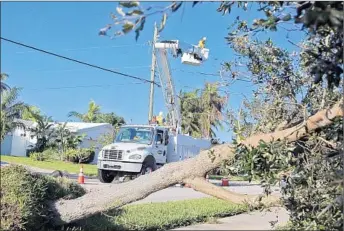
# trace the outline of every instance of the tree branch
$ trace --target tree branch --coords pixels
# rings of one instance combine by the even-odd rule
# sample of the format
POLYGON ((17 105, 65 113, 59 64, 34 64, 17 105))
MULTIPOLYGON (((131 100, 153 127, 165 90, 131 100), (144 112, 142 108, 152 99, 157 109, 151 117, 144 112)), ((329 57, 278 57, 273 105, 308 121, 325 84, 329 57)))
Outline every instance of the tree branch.
POLYGON ((238 204, 247 203, 254 206, 258 206, 259 200, 259 198, 263 198, 262 199, 261 203, 265 205, 270 206, 279 204, 279 197, 278 197, 271 195, 268 197, 264 198, 263 195, 249 195, 233 192, 217 186, 213 184, 208 182, 203 178, 197 177, 198 178, 188 179, 184 180, 184 183, 189 184, 194 190, 199 191, 208 195, 214 196, 214 197, 228 201, 238 204))
POLYGON ((333 106, 333 107, 329 109, 325 109, 318 112, 314 115, 309 117, 303 124, 292 127, 281 131, 277 131, 272 133, 266 134, 260 134, 251 136, 241 143, 245 145, 254 146, 252 147, 258 146, 260 141, 269 142, 285 139, 289 142, 295 141, 299 139, 312 131, 317 129, 328 125, 332 123, 333 119, 344 115, 343 111, 343 98, 333 106))
MULTIPOLYGON (((210 150, 202 151, 196 157, 179 162, 167 164, 156 171, 148 175, 143 175, 132 181, 124 183, 119 186, 114 184, 105 185, 94 190, 79 198, 71 200, 59 200, 51 205, 56 215, 52 223, 59 225, 74 222, 102 212, 117 208, 144 198, 153 193, 179 183, 186 182, 192 185, 194 189, 222 199, 229 200, 236 203, 242 202, 246 199, 252 199, 252 197, 238 194, 233 192, 225 192, 217 187, 205 182, 202 178, 210 171, 221 165, 224 160, 233 160, 234 156, 235 146, 227 144, 213 146, 210 150)), ((306 120, 304 127, 297 126, 268 134, 254 135, 241 143, 253 146, 257 146, 260 140, 267 142, 280 139, 285 139, 288 141, 294 141, 314 130, 331 124, 335 117, 343 116, 343 99, 330 109, 320 111, 306 120)), ((276 198, 268 198, 272 203, 276 203, 276 198)))

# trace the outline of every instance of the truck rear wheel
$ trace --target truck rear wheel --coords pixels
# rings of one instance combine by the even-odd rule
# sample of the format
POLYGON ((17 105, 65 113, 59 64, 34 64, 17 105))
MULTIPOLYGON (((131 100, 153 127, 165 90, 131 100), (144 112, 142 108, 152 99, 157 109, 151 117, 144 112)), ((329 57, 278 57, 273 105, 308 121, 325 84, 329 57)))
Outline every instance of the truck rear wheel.
POLYGON ((106 170, 98 169, 98 180, 99 178, 100 182, 105 183, 110 183, 114 180, 115 176, 115 174, 111 171, 106 170))

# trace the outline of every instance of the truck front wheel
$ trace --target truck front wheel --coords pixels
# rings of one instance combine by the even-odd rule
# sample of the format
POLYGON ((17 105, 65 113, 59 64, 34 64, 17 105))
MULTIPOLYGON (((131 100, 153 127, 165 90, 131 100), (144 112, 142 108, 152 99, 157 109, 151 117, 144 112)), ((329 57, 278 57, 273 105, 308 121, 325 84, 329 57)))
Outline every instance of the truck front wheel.
POLYGON ((152 163, 146 162, 145 163, 144 162, 142 166, 141 173, 139 174, 144 175, 148 174, 154 171, 155 169, 154 170, 154 165, 152 163))
POLYGON ((106 170, 98 169, 98 180, 99 178, 100 182, 105 183, 110 183, 114 180, 115 176, 115 174, 111 171, 106 170))

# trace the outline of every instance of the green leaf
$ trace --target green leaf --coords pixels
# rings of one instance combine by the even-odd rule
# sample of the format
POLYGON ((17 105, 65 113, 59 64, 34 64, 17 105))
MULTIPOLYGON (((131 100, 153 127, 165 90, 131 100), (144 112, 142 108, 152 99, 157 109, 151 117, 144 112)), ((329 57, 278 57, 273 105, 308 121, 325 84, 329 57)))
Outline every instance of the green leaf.
POLYGON ((272 16, 272 13, 269 9, 264 11, 265 14, 268 18, 272 16))
POLYGON ((164 28, 167 20, 167 15, 165 12, 164 15, 163 15, 159 30, 158 29, 159 34, 164 28))
POLYGON ((193 1, 192 7, 193 7, 200 2, 198 1, 193 1))
POLYGON ((130 8, 139 6, 139 2, 137 1, 126 1, 124 2, 119 2, 119 5, 124 6, 122 7, 130 8))
POLYGON ((285 15, 282 19, 284 21, 289 21, 291 18, 291 14, 289 14, 285 15))
POLYGON ((172 6, 172 12, 176 12, 181 6, 183 2, 178 3, 174 2, 174 4, 172 6))
POLYGON ((127 13, 125 14, 129 16, 136 15, 143 15, 143 11, 139 10, 135 10, 131 11, 127 13))
POLYGON ((124 13, 122 8, 120 7, 116 7, 116 9, 117 13, 124 17, 125 15, 125 13, 124 13))
POLYGON ((134 26, 135 25, 131 22, 128 22, 124 24, 122 28, 122 32, 125 34, 126 34, 132 30, 134 26))
POLYGON ((144 28, 145 21, 145 17, 142 17, 141 20, 140 25, 135 31, 136 36, 135 34, 135 40, 137 41, 140 35, 140 30, 141 32, 144 28))

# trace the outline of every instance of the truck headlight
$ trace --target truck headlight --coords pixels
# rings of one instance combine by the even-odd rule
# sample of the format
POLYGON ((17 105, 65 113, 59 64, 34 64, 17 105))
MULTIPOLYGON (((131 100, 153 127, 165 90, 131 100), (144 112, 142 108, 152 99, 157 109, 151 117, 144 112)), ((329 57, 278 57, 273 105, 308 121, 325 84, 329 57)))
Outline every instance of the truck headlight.
POLYGON ((137 154, 133 154, 135 155, 130 155, 129 158, 130 159, 138 160, 141 159, 141 155, 137 154))

